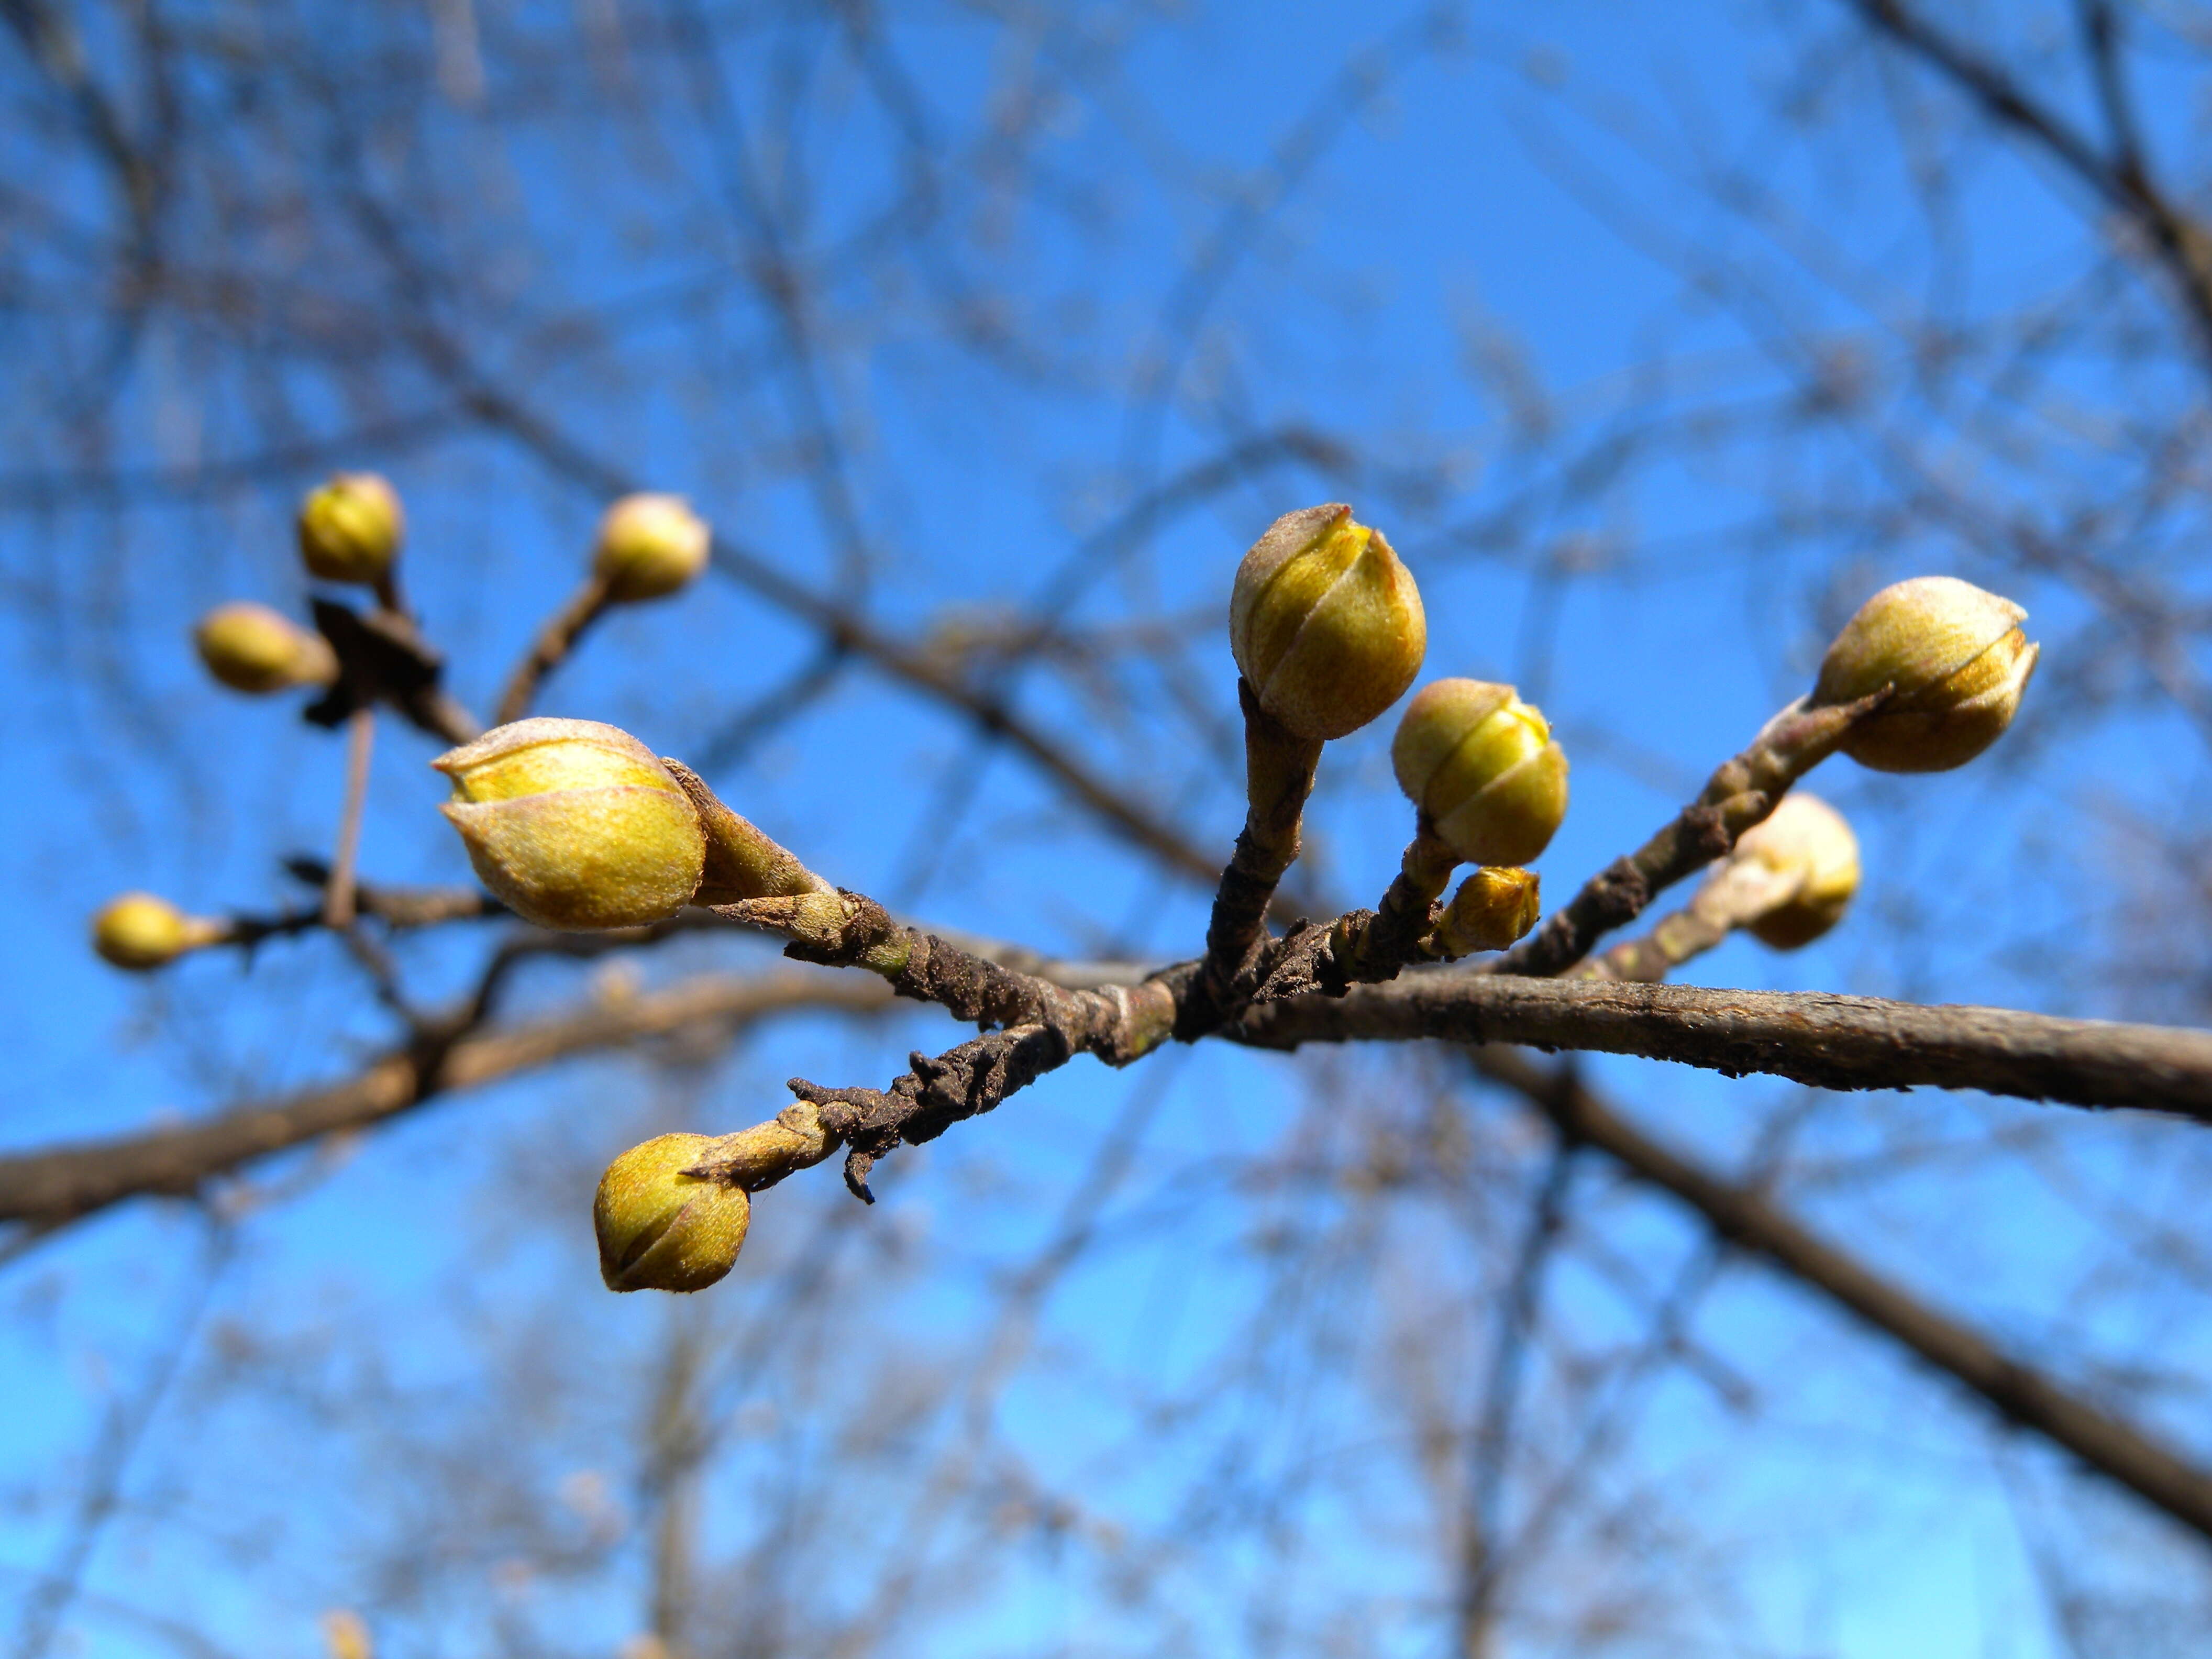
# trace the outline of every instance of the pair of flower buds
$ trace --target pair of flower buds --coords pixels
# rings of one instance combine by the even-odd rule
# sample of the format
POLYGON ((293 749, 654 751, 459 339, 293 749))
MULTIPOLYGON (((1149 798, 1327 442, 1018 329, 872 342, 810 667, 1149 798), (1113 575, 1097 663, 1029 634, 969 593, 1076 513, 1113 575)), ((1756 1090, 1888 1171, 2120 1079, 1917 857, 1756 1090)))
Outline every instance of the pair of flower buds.
MULTIPOLYGON (((709 556, 710 530, 682 498, 670 495, 637 494, 620 498, 603 515, 594 544, 592 573, 608 603, 636 603, 673 593, 701 574, 709 556)), ((297 519, 299 550, 308 574, 324 580, 380 587, 393 574, 406 520, 398 492, 379 474, 338 473, 306 497, 297 519)), ((334 682, 339 667, 327 641, 270 607, 247 600, 218 605, 199 621, 194 635, 198 655, 213 678, 235 690, 258 695, 334 682)))

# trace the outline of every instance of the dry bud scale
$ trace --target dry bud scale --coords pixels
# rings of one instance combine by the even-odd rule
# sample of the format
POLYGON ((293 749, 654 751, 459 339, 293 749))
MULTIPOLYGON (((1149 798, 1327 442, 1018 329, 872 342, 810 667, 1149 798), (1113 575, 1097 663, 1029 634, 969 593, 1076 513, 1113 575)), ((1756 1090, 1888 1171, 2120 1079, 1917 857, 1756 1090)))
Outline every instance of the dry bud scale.
POLYGON ((222 605, 207 613, 196 626, 194 639, 199 656, 214 679, 232 689, 256 696, 306 685, 327 685, 337 678, 339 665, 328 641, 269 607, 246 600, 222 605))
POLYGON ((308 573, 320 580, 374 586, 389 578, 405 530, 404 513, 398 495, 388 482, 378 474, 362 472, 336 474, 307 497, 300 510, 297 527, 300 552, 308 573))
POLYGON ((1230 617, 1231 644, 1237 665, 1267 713, 1297 735, 1316 742, 1341 738, 1372 721, 1403 694, 1418 673, 1426 648, 1425 620, 1418 587, 1381 532, 1353 522, 1348 505, 1327 504, 1283 515, 1244 556, 1235 577, 1230 617))
POLYGON ((2040 653, 2019 627, 2027 613, 2018 605, 1956 578, 1929 575, 1896 583, 1869 598, 1841 631, 1825 655, 1812 699, 1815 706, 1843 705, 1890 688, 1889 697, 1878 711, 1856 726, 1842 744, 1844 753, 1874 770, 1909 773, 1943 771, 1966 764, 1996 741, 2010 725, 2040 653))
POLYGON ((461 836, 483 884, 524 919, 553 929, 585 930, 638 926, 672 916, 690 901, 702 879, 708 849, 698 812, 678 780, 649 749, 620 728, 590 721, 534 717, 500 727, 431 763, 453 780, 453 799, 441 808, 461 836))

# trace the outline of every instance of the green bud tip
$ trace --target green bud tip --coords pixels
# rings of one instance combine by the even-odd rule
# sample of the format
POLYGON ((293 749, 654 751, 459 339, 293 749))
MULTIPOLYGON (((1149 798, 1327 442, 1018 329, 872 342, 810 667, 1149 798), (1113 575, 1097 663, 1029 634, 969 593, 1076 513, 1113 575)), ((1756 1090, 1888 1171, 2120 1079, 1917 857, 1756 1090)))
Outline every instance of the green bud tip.
POLYGON ((221 922, 188 915, 163 898, 140 890, 118 895, 94 915, 91 939, 97 953, 112 965, 131 971, 149 971, 161 968, 188 951, 218 940, 224 932, 221 922))
POLYGON ((680 495, 635 493, 618 500, 607 511, 600 523, 594 556, 594 572, 606 585, 609 598, 617 603, 631 603, 667 595, 684 586, 700 574, 709 560, 710 530, 680 495))
POLYGON ((697 1133, 671 1133, 641 1143, 615 1159, 603 1175, 594 1199, 593 1215, 604 1282, 617 1292, 648 1289, 689 1292, 707 1288, 727 1274, 739 1254, 750 1224, 750 1197, 741 1188, 686 1173, 714 1145, 714 1138, 697 1133))
POLYGON ((281 613, 257 603, 241 601, 222 605, 205 614, 195 629, 194 640, 200 659, 214 678, 234 690, 258 696, 307 684, 325 685, 336 679, 339 669, 333 651, 321 635, 297 625, 281 613))
POLYGON ((1747 923, 1748 932, 1775 950, 1798 949, 1823 935, 1839 921, 1857 890, 1861 872, 1858 843, 1846 819, 1832 807, 1814 795, 1796 791, 1784 795, 1768 818, 1744 833, 1736 842, 1735 858, 1754 860, 1780 875, 1799 878, 1790 898, 1747 923))
POLYGON ((1818 705, 1845 704, 1893 687, 1889 700, 1855 726, 1843 744, 1844 752, 1874 770, 1911 773, 1949 770, 1972 761, 2006 731, 2014 718, 2040 653, 2019 627, 2027 613, 2017 605, 1954 577, 1914 578, 1882 589, 1864 604, 1832 642, 1822 663, 1812 700, 1818 705))
POLYGON ((388 576, 404 534, 404 514, 398 496, 387 480, 374 473, 337 473, 305 498, 298 517, 298 540, 302 559, 310 574, 325 580, 373 586, 388 576))
POLYGON ((1348 506, 1326 503, 1279 518, 1246 554, 1236 574, 1230 615, 1231 644, 1237 665, 1267 712, 1291 731, 1317 742, 1343 737, 1376 719, 1403 694, 1419 672, 1425 650, 1425 619, 1417 585, 1380 532, 1353 522, 1348 506))
POLYGON ((460 835, 480 880, 522 918, 552 929, 587 930, 640 926, 672 915, 691 899, 702 879, 706 845, 696 810, 672 774, 644 744, 617 727, 591 721, 535 717, 500 727, 431 763, 452 779, 454 795, 440 808, 460 835))
POLYGON ((1450 678, 1424 687, 1405 710, 1392 744, 1393 765, 1401 787, 1443 842, 1463 860, 1486 866, 1509 866, 1526 864, 1541 854, 1562 822, 1568 805, 1567 760, 1539 710, 1521 700, 1512 686, 1450 678))

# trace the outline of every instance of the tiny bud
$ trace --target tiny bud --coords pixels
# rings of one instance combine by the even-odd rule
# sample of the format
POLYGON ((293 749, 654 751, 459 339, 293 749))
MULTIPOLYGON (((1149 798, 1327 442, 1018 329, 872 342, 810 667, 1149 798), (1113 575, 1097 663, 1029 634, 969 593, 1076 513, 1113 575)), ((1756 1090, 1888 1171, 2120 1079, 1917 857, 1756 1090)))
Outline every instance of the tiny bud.
POLYGON ((1748 932, 1773 949, 1793 950, 1810 943, 1836 926, 1856 893, 1860 879, 1859 848, 1851 828, 1839 812, 1815 796, 1795 791, 1783 797, 1770 817, 1737 840, 1735 858, 1753 860, 1777 873, 1800 878, 1790 898, 1747 922, 1748 932))
POLYGON ((440 808, 461 835, 476 872, 487 887, 524 919, 553 929, 588 930, 639 926, 672 915, 690 900, 701 880, 706 848, 696 811, 672 775, 643 744, 617 727, 591 721, 534 717, 500 727, 431 763, 453 779, 453 798, 440 808))
POLYGON ((1535 872, 1516 867, 1484 866, 1474 871, 1463 881, 1446 908, 1437 927, 1437 940, 1448 957, 1456 957, 1480 951, 1504 951, 1532 930, 1540 914, 1540 878, 1535 872))
POLYGON ((605 583, 611 601, 629 603, 665 596, 687 585, 704 569, 709 556, 710 531, 681 496, 659 494, 635 494, 618 500, 607 511, 600 524, 594 558, 594 573, 605 583))
POLYGON ((1863 605, 1833 641, 1824 659, 1812 699, 1817 706, 1849 703, 1892 686, 1889 700, 1853 727, 1842 745, 1844 753, 1872 769, 1908 773, 1943 771, 1966 764, 1996 740, 2010 725, 2040 653, 2018 626, 2027 614, 2021 606, 1957 578, 1914 578, 1881 590, 1863 605))
POLYGON ((374 1647, 368 1627, 359 1614, 349 1609, 334 1609, 323 1614, 321 1624, 329 1659, 374 1659, 374 1647))
POLYGON ((1231 606, 1231 643, 1237 665, 1267 714, 1296 733, 1317 742, 1344 737, 1379 716, 1413 684, 1425 652, 1425 619, 1417 586, 1380 532, 1352 522, 1350 507, 1330 503, 1280 517, 1247 553, 1237 571, 1231 606))
POLYGON ((325 580, 374 586, 389 575, 404 532, 404 514, 395 489, 379 474, 337 473, 304 499, 298 519, 298 542, 304 563, 311 574, 325 580))
POLYGON ((1522 701, 1513 687, 1463 678, 1447 678, 1424 687, 1402 714, 1392 746, 1393 766, 1401 788, 1452 851, 1466 861, 1488 866, 1518 866, 1542 853, 1565 817, 1568 801, 1567 761, 1540 711, 1522 701))
POLYGON ((336 656, 327 641, 269 607, 251 602, 235 602, 216 607, 201 619, 193 635, 198 653, 211 675, 222 684, 249 694, 265 694, 301 685, 331 684, 338 675, 336 656))
POLYGON ((659 1136, 625 1152, 608 1166, 596 1191, 593 1215, 604 1282, 611 1291, 659 1290, 692 1292, 709 1286, 727 1274, 740 1252, 750 1223, 750 1198, 741 1188, 684 1173, 714 1146, 714 1138, 697 1133, 673 1133, 659 1136))
POLYGON ((187 915, 163 898, 137 890, 118 896, 95 915, 91 934, 95 951, 112 966, 134 971, 149 971, 164 966, 183 954, 222 939, 224 930, 221 922, 187 915))

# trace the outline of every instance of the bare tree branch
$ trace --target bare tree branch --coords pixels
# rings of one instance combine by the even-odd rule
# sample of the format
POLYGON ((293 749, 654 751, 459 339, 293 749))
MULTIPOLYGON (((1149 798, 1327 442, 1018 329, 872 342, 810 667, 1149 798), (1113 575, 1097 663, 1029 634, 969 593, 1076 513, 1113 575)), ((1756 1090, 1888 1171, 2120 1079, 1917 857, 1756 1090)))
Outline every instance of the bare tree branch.
POLYGON ((1758 1189, 1735 1183, 1645 1133, 1570 1073, 1548 1072, 1524 1054, 1484 1048, 1472 1056, 1479 1073, 1517 1091, 1547 1115, 1565 1137, 1607 1152, 1643 1181, 1666 1189, 1697 1210, 1720 1237, 1764 1258, 1979 1395, 2008 1420, 2071 1451, 2087 1468, 2124 1486, 2201 1535, 2212 1539, 2212 1473, 1999 1347, 1821 1238, 1758 1189))

